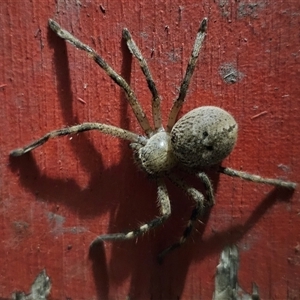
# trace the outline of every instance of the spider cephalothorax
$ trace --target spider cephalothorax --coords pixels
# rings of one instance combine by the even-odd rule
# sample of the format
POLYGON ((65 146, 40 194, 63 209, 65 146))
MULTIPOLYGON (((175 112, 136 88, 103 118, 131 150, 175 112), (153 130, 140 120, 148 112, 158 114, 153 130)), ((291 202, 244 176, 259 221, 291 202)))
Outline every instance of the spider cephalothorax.
MULTIPOLYGON (((85 123, 53 131, 24 147, 13 150, 10 154, 14 156, 22 155, 45 143, 48 139, 90 130, 94 130, 130 141, 136 163, 143 170, 157 181, 157 195, 160 212, 160 216, 129 232, 100 235, 91 244, 108 240, 122 240, 134 238, 163 223, 171 214, 170 201, 164 179, 168 178, 180 188, 195 201, 195 207, 192 212, 190 220, 180 240, 161 253, 160 258, 173 249, 183 244, 191 232, 194 223, 201 215, 205 208, 214 204, 214 198, 212 185, 206 174, 199 168, 208 167, 221 163, 231 152, 236 142, 238 126, 233 117, 223 109, 213 106, 205 106, 194 109, 177 121, 178 114, 184 102, 191 78, 206 34, 207 21, 205 17, 200 25, 184 77, 180 87, 178 98, 174 102, 169 117, 165 130, 161 121, 160 98, 145 59, 126 28, 123 31, 123 36, 133 56, 137 58, 147 81, 149 89, 152 95, 152 106, 154 129, 150 124, 132 89, 125 80, 110 67, 103 58, 98 55, 95 50, 80 41, 54 21, 50 19, 49 26, 57 35, 74 45, 74 46, 87 52, 94 60, 124 91, 136 117, 145 134, 141 135, 110 125, 99 123, 85 123), (172 171, 175 166, 194 174, 203 184, 206 190, 206 200, 201 192, 190 186, 177 177, 172 171)), ((219 167, 219 172, 227 175, 239 177, 245 180, 293 189, 296 187, 296 183, 275 179, 266 178, 229 168, 219 167)))

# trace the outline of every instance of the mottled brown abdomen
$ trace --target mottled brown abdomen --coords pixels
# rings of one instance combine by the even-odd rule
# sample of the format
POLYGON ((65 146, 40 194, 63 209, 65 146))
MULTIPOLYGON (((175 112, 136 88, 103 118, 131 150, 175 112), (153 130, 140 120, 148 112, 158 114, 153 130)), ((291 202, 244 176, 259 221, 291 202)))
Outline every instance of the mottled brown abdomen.
POLYGON ((220 162, 228 156, 233 149, 237 139, 238 125, 232 116, 224 110, 220 108, 212 106, 202 106, 191 111, 178 120, 172 129, 171 134, 171 141, 174 152, 181 164, 187 167, 202 167, 214 165, 220 162))

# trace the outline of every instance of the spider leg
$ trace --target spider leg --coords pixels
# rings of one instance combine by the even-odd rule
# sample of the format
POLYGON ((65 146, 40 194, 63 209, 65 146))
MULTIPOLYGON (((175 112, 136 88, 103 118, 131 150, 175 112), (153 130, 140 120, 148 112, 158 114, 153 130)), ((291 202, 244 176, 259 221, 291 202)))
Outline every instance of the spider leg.
POLYGON ((203 194, 194 188, 189 186, 180 179, 179 179, 175 176, 171 174, 167 174, 168 178, 176 185, 179 187, 192 198, 195 202, 195 206, 193 210, 192 211, 190 218, 186 227, 181 237, 178 242, 175 243, 161 252, 158 257, 159 262, 163 262, 162 261, 167 254, 177 248, 182 246, 190 235, 194 227, 194 225, 195 221, 199 219, 204 211, 205 207, 204 203, 205 201, 203 194))
POLYGON ((200 50, 202 46, 206 34, 208 18, 204 18, 201 23, 198 31, 194 45, 192 51, 188 64, 185 75, 181 84, 179 93, 178 97, 174 102, 168 120, 167 131, 170 132, 177 119, 177 116, 182 106, 185 99, 190 82, 191 78, 193 74, 200 50))
POLYGON ((140 50, 134 41, 128 29, 124 27, 123 32, 123 37, 126 41, 128 47, 130 51, 137 59, 138 60, 143 73, 145 75, 148 86, 149 89, 152 95, 152 110, 153 120, 156 132, 163 128, 162 127, 162 123, 160 107, 161 98, 159 94, 158 93, 155 83, 153 79, 146 61, 142 54, 140 50))
POLYGON ((74 45, 77 48, 83 50, 88 53, 97 64, 106 72, 109 77, 123 89, 125 93, 135 115, 140 125, 144 131, 148 136, 153 132, 146 115, 141 107, 133 90, 132 89, 122 76, 121 76, 93 49, 79 40, 70 33, 64 29, 60 27, 60 25, 51 19, 49 19, 49 26, 58 36, 74 45))
POLYGON ((137 134, 131 132, 114 126, 98 123, 84 123, 82 124, 64 128, 58 130, 52 131, 48 133, 39 139, 25 146, 26 147, 16 149, 10 152, 10 156, 20 156, 42 145, 50 139, 61 136, 78 133, 91 130, 97 130, 105 134, 111 135, 120 138, 128 140, 135 143, 146 144, 146 138, 137 134))
POLYGON ((258 175, 252 174, 245 172, 236 170, 229 168, 220 167, 218 172, 234 177, 238 177, 245 180, 254 182, 259 183, 267 184, 275 186, 287 188, 291 189, 295 189, 297 185, 296 183, 288 181, 278 180, 280 179, 265 178, 258 175))
POLYGON ((214 195, 213 191, 213 187, 211 182, 207 175, 203 172, 200 172, 195 174, 197 178, 198 177, 200 179, 204 186, 206 191, 206 195, 208 200, 209 206, 213 206, 215 203, 214 195))
POLYGON ((94 239, 90 246, 91 248, 95 244, 105 241, 114 240, 123 240, 132 239, 138 236, 143 234, 151 229, 156 227, 160 225, 170 216, 171 212, 171 207, 169 197, 166 186, 162 178, 158 178, 157 183, 158 189, 157 187, 158 203, 160 212, 160 216, 155 218, 149 222, 142 225, 138 228, 132 231, 124 233, 118 233, 101 235, 94 239))

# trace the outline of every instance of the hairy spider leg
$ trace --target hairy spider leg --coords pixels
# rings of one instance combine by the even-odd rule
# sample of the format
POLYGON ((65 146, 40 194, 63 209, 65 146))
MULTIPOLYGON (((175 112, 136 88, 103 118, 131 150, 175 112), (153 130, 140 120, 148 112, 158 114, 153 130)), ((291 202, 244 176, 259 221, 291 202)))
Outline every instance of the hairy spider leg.
POLYGON ((82 124, 64 128, 57 130, 52 131, 46 134, 39 139, 25 146, 26 147, 16 149, 10 152, 10 156, 20 156, 42 145, 50 139, 57 137, 68 135, 91 130, 97 130, 105 134, 131 141, 131 142, 138 143, 142 145, 146 144, 147 139, 144 137, 129 131, 110 125, 103 124, 99 123, 82 123, 82 124))
POLYGON ((148 86, 149 89, 152 95, 152 113, 153 121, 155 129, 156 132, 161 130, 162 128, 162 123, 161 112, 160 108, 161 98, 158 92, 147 63, 138 47, 134 41, 128 29, 124 27, 123 32, 123 37, 126 41, 128 47, 133 56, 137 58, 138 61, 144 75, 145 75, 148 86))
MULTIPOLYGON (((168 178, 176 185, 182 189, 196 201, 196 205, 192 212, 190 219, 187 226, 178 242, 175 243, 161 252, 159 255, 159 261, 162 262, 163 258, 170 252, 175 249, 182 246, 185 242, 191 233, 194 225, 195 221, 200 218, 206 206, 204 206, 204 198, 202 194, 194 188, 190 187, 184 183, 181 179, 176 178, 174 175, 168 174, 168 178)), ((234 177, 238 177, 245 180, 260 183, 281 187, 292 189, 295 189, 297 184, 289 181, 283 181, 278 179, 264 178, 260 176, 241 171, 239 171, 229 168, 220 167, 218 172, 234 177)), ((200 179, 205 187, 206 193, 208 200, 208 206, 213 206, 215 202, 214 199, 213 188, 210 180, 207 175, 203 172, 198 172, 200 173, 195 173, 196 177, 200 179)))
POLYGON ((220 167, 218 172, 234 177, 238 177, 245 180, 249 181, 271 185, 281 187, 292 189, 295 189, 297 185, 296 183, 288 181, 284 181, 279 179, 275 179, 262 177, 258 175, 252 174, 242 171, 235 170, 231 168, 224 167, 220 167))
MULTIPOLYGON (((161 263, 166 255, 173 250, 182 246, 190 235, 194 227, 195 222, 198 220, 205 211, 205 199, 202 193, 196 189, 186 184, 183 180, 178 178, 172 174, 167 174, 167 176, 174 184, 180 188, 189 196, 195 201, 195 206, 192 211, 190 218, 186 227, 180 239, 169 247, 164 250, 158 255, 158 259, 160 263, 161 263)), ((211 198, 212 195, 208 196, 211 198)))
POLYGON ((49 19, 49 25, 52 30, 60 37, 65 40, 69 42, 77 48, 83 50, 88 53, 99 66, 106 72, 109 77, 123 89, 126 95, 130 105, 140 125, 148 137, 151 135, 153 131, 150 125, 147 117, 141 106, 138 101, 136 95, 132 89, 122 76, 121 76, 93 49, 79 40, 66 30, 62 28, 59 24, 51 19, 49 19))
POLYGON ((178 97, 174 102, 171 110, 169 116, 167 127, 167 131, 170 132, 175 123, 177 119, 178 114, 184 102, 190 82, 191 78, 193 74, 198 57, 203 44, 204 39, 206 35, 207 25, 208 19, 204 18, 201 22, 195 41, 191 54, 186 71, 185 75, 181 84, 179 93, 178 97))
POLYGON ((208 176, 203 172, 197 172, 199 173, 195 173, 195 176, 200 179, 204 186, 206 193, 206 194, 208 201, 209 206, 213 206, 215 203, 213 187, 211 182, 208 176))
POLYGON ((101 235, 94 239, 90 246, 91 247, 96 244, 100 242, 112 240, 126 240, 135 238, 160 225, 170 216, 171 212, 171 207, 168 192, 164 180, 161 178, 157 178, 157 195, 158 203, 160 214, 160 216, 155 218, 147 223, 143 224, 138 228, 134 230, 128 232, 122 233, 117 233, 101 235))

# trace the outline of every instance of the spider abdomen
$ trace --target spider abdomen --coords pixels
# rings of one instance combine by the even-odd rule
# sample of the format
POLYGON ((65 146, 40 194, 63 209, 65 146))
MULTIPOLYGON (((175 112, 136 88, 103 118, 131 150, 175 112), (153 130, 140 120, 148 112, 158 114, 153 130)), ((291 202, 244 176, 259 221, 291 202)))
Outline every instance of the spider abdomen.
POLYGON ((209 106, 204 106, 195 109, 189 112, 176 122, 171 132, 171 143, 175 155, 182 165, 189 167, 204 167, 213 165, 219 163, 228 156, 233 149, 237 139, 238 125, 232 116, 227 112, 219 107, 209 106))

